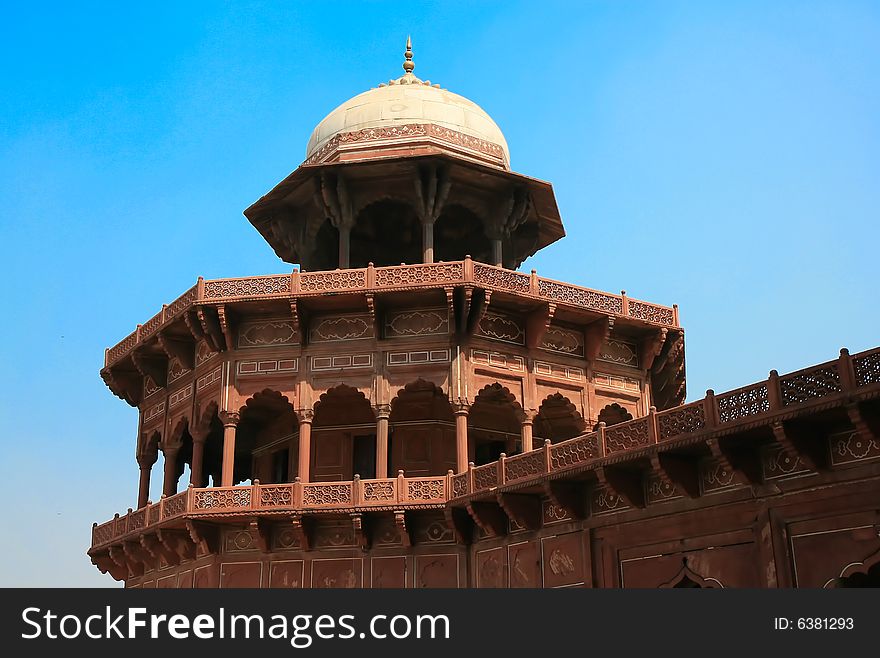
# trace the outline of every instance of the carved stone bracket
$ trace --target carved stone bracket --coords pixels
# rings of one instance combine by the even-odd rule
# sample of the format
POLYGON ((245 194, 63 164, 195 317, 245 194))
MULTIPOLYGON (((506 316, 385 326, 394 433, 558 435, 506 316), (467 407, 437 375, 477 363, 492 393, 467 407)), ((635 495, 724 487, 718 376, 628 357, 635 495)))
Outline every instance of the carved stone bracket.
POLYGON ((419 168, 418 175, 414 180, 414 185, 416 197, 416 211, 422 224, 433 224, 442 212, 451 188, 451 183, 448 166, 430 164, 419 168))
POLYGON ((191 370, 195 367, 195 346, 193 341, 185 340, 169 336, 167 333, 160 331, 157 335, 158 342, 169 359, 177 358, 184 368, 191 370))
POLYGON ((666 328, 662 328, 646 338, 642 340, 640 359, 641 366, 646 372, 651 370, 655 360, 660 354, 666 341, 668 331, 666 328))
POLYGON ((596 476, 600 484, 608 488, 621 498, 628 506, 641 508, 645 507, 645 499, 642 478, 642 471, 618 466, 603 466, 595 469, 596 476))
POLYGON ((526 321, 526 344, 531 350, 540 347, 543 336, 549 328, 556 311, 556 303, 549 303, 543 305, 529 315, 526 321))
POLYGON ((476 525, 480 527, 489 537, 497 537, 504 536, 507 532, 507 518, 505 514, 497 503, 477 501, 472 501, 467 503, 466 508, 468 513, 476 525))
POLYGON ((542 519, 542 507, 540 497, 533 495, 523 494, 497 493, 496 497, 500 506, 511 520, 521 527, 530 530, 536 530, 540 528, 542 519))
POLYGON ((195 559, 197 550, 197 546, 186 531, 163 529, 159 528, 155 534, 160 543, 165 549, 167 558, 171 564, 176 564, 183 560, 188 560, 195 559), (171 555, 177 555, 176 561, 171 555))
POLYGON ((656 453, 650 456, 651 465, 654 473, 660 477, 662 481, 672 486, 692 498, 700 497, 699 476, 699 461, 697 456, 689 456, 666 453, 656 453))
POLYGON ((100 374, 105 383, 114 395, 125 401, 132 406, 137 406, 141 402, 143 395, 143 379, 139 372, 114 366, 114 367, 102 369, 100 374))
POLYGON ((151 558, 143 550, 139 542, 129 541, 125 541, 122 546, 124 555, 126 556, 130 573, 135 576, 142 575, 146 567, 150 566, 151 558))
POLYGON ((404 510, 394 510, 394 522, 397 529, 399 538, 403 546, 409 548, 412 544, 411 536, 406 524, 406 514, 404 510))
POLYGON ((597 360, 599 355, 602 344, 607 340, 610 335, 614 325, 614 317, 608 316, 586 326, 585 334, 585 357, 588 361, 593 362, 597 360))
POLYGON ((195 311, 209 346, 213 351, 218 352, 224 350, 226 345, 226 341, 218 317, 217 311, 211 307, 201 306, 195 311))
POLYGON ((778 444, 784 448, 789 454, 799 457, 802 463, 811 470, 815 471, 827 469, 829 465, 829 460, 826 442, 822 434, 802 424, 777 422, 770 424, 773 435, 778 444))
POLYGON ((853 402, 846 405, 847 414, 850 421, 855 429, 863 440, 867 442, 871 440, 880 440, 880 419, 869 416, 863 412, 857 403, 853 402))
POLYGON ((136 350, 131 353, 132 361, 140 374, 145 377, 149 377, 159 386, 164 388, 167 384, 168 357, 164 355, 147 355, 136 350))
POLYGON ((216 554, 219 550, 219 533, 216 527, 211 525, 187 519, 186 522, 186 527, 193 542, 198 547, 202 554, 216 554))
POLYGON ((101 573, 105 574, 109 573, 116 581, 122 581, 126 579, 128 575, 127 568, 121 566, 112 559, 109 554, 91 555, 91 562, 98 568, 101 573))
POLYGON ((567 482, 548 480, 543 483, 544 492, 549 498, 551 503, 557 507, 564 509, 572 518, 579 519, 585 519, 588 515, 589 508, 587 504, 586 491, 582 485, 572 482, 567 482))
POLYGON ((759 450, 761 443, 756 441, 737 446, 715 438, 710 438, 705 441, 713 457, 717 459, 727 468, 742 475, 750 485, 759 485, 763 483, 763 478, 759 450))
POLYGON ((444 515, 448 526, 452 531, 457 543, 462 544, 469 544, 472 539, 473 523, 467 511, 461 508, 453 507, 447 505, 444 509, 444 515))
POLYGON ((159 540, 157 534, 145 534, 140 536, 140 542, 142 547, 153 559, 154 565, 158 567, 161 563, 161 559, 164 559, 166 563, 172 566, 178 565, 181 561, 181 556, 177 551, 172 549, 165 543, 159 540))
MULTIPOLYGON (((207 337, 195 309, 192 309, 184 313, 184 320, 193 338, 197 342, 207 337)), ((208 347, 214 351, 211 341, 207 341, 208 347)))
POLYGON ((353 513, 350 515, 354 531, 355 542, 361 549, 365 550, 369 548, 369 536, 367 531, 366 524, 363 514, 359 513, 353 513))
POLYGON ((224 342, 227 350, 232 351, 235 349, 235 336, 233 315, 227 311, 225 304, 219 304, 216 309, 219 324, 224 338, 224 342))
POLYGON ((305 551, 312 549, 312 529, 310 519, 297 512, 290 517, 291 528, 299 546, 305 551))
POLYGON ((248 529, 251 535, 254 544, 260 552, 265 553, 270 552, 270 527, 266 520, 257 518, 251 520, 248 524, 248 529))
POLYGON ((492 293, 490 290, 478 289, 474 289, 472 297, 470 307, 465 328, 466 334, 473 334, 477 326, 488 309, 490 302, 492 293))

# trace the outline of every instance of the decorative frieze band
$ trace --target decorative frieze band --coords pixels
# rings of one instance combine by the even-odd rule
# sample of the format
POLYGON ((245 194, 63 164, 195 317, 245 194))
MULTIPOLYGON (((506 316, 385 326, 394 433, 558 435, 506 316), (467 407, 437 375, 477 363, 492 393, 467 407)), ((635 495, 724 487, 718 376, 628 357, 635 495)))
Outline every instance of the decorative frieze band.
POLYGON ((257 360, 237 361, 237 376, 246 376, 289 373, 293 373, 298 372, 298 359, 277 359, 257 360))
POLYGON ((580 368, 540 361, 534 361, 534 373, 537 375, 564 379, 581 382, 585 381, 585 371, 580 368))
POLYGON ((487 351, 483 350, 472 349, 471 354, 471 362, 478 365, 485 365, 497 368, 520 372, 525 371, 525 363, 523 358, 519 356, 487 351))
POLYGON ((183 388, 173 393, 169 396, 168 407, 172 408, 191 397, 193 392, 193 385, 189 384, 183 388))
POLYGON ((450 349, 444 349, 442 350, 424 350, 405 352, 389 352, 386 356, 386 362, 388 366, 421 364, 430 363, 444 363, 450 361, 450 349))
POLYGON ((311 356, 311 371, 319 371, 341 369, 370 368, 373 366, 373 357, 372 353, 366 353, 362 354, 333 355, 329 356, 311 356))

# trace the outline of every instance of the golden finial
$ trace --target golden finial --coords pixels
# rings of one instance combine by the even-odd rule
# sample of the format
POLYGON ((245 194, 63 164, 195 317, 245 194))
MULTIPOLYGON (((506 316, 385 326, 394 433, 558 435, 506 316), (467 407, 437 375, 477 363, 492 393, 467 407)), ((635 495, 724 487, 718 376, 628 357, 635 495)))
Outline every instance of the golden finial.
POLYGON ((406 73, 411 73, 414 69, 413 56, 411 38, 409 35, 406 42, 405 60, 403 64, 403 68, 406 73))

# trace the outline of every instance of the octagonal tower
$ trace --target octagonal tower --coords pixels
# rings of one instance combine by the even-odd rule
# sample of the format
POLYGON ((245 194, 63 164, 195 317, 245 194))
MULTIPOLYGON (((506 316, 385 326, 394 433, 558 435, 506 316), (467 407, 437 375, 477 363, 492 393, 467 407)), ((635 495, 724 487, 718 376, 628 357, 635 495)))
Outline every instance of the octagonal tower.
POLYGON ((94 529, 91 557, 98 567, 133 586, 174 580, 173 585, 355 585, 417 581, 424 586, 467 582, 465 546, 448 500, 461 493, 468 478, 484 478, 486 465, 526 452, 538 457, 553 444, 682 403, 685 392, 683 336, 675 309, 516 271, 525 259, 565 235, 551 184, 511 171, 508 145, 496 123, 473 102, 416 77, 408 39, 403 76, 358 95, 331 112, 313 131, 303 163, 244 213, 281 259, 300 266, 285 274, 198 282, 106 353, 102 377, 113 392, 140 410, 136 453, 140 476, 136 508, 94 529), (149 501, 150 481, 158 473, 164 483, 160 501, 149 501))

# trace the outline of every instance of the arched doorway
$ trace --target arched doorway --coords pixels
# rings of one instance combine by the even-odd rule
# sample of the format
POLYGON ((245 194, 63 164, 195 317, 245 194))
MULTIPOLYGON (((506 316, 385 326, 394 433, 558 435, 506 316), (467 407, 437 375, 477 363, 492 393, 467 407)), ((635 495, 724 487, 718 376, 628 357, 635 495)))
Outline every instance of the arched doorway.
POLYGON ((298 450, 298 419, 294 409, 288 398, 279 392, 270 389, 266 389, 251 397, 240 409, 240 418, 236 433, 235 465, 233 471, 233 483, 256 478, 262 483, 283 483, 292 481, 296 475, 298 450))
POLYGON ((586 424, 574 404, 562 394, 557 392, 544 399, 533 422, 533 447, 539 447, 546 438, 553 443, 576 437, 585 432, 586 424))
POLYGON ((180 477, 191 467, 193 450, 193 441, 189 429, 189 418, 181 418, 176 424, 172 432, 168 435, 163 443, 164 464, 163 469, 164 474, 163 481, 163 495, 170 496, 178 492, 180 477))
POLYGON ((350 245, 350 263, 353 268, 365 267, 371 261, 377 266, 420 263, 422 259, 422 240, 421 225, 414 208, 407 203, 390 199, 383 199, 369 204, 360 211, 351 230, 350 245))
POLYGON ((192 484, 197 487, 220 486, 222 473, 223 425, 219 418, 217 402, 211 401, 203 412, 198 422, 190 431, 193 437, 192 484), (198 442, 202 442, 202 459, 201 464, 197 463, 198 442))
POLYGON ((447 396, 437 385, 420 379, 400 390, 391 404, 389 450, 389 474, 393 475, 402 469, 408 477, 416 477, 445 474, 448 470, 456 468, 455 418, 447 396))
POLYGON ((323 393, 315 405, 311 439, 310 468, 310 481, 350 481, 356 473, 363 479, 376 478, 376 418, 372 407, 362 392, 343 383, 323 393))
POLYGON ((475 213, 463 206, 456 204, 449 204, 444 209, 434 224, 434 236, 435 260, 440 261, 462 260, 466 255, 470 255, 475 261, 489 262, 492 254, 492 245, 484 230, 484 223, 475 213))
POLYGON ((523 413, 522 408, 510 391, 499 383, 493 383, 483 388, 477 395, 468 415, 468 459, 478 466, 497 460, 502 452, 510 455, 519 451, 521 443, 521 432, 523 413))

